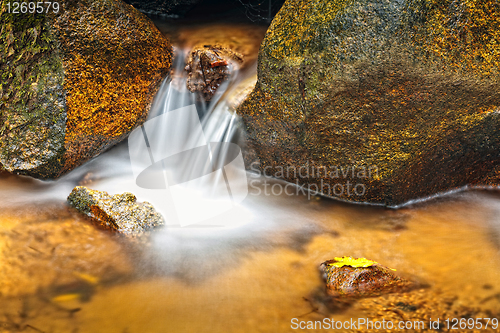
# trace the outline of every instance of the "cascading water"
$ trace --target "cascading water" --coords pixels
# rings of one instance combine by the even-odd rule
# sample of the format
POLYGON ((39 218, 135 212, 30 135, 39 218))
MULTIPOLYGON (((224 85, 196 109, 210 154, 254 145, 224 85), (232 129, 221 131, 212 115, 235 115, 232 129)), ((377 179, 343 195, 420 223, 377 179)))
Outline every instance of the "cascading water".
MULTIPOLYGON (((169 112, 191 106, 198 114, 187 112, 177 112, 175 117, 170 117, 154 122, 156 131, 149 139, 160 149, 171 147, 183 147, 192 142, 205 141, 209 143, 235 142, 239 141, 238 122, 235 114, 230 112, 226 102, 222 96, 241 82, 241 76, 234 75, 220 87, 221 94, 208 105, 203 102, 195 94, 188 91, 186 87, 186 80, 187 76, 184 70, 184 60, 187 52, 180 50, 175 58, 174 64, 175 78, 167 78, 161 85, 152 105, 148 119, 160 118, 169 112), (198 128, 196 124, 202 121, 202 127, 198 128)), ((0 192, 0 205, 9 205, 51 200, 64 200, 73 187, 85 180, 85 184, 91 184, 100 189, 115 193, 142 188, 135 186, 129 187, 130 183, 134 183, 129 163, 130 158, 126 150, 127 143, 124 142, 106 153, 58 180, 50 182, 44 182, 28 178, 18 178, 5 181, 0 192)), ((169 165, 170 172, 175 172, 178 177, 186 179, 193 178, 203 170, 216 165, 218 160, 222 161, 226 157, 214 151, 210 155, 210 160, 199 161, 203 156, 195 152, 182 156, 175 165, 169 165)), ((142 190, 145 195, 145 199, 155 202, 155 195, 142 190)), ((168 210, 163 211, 161 202, 158 202, 160 211, 168 215, 168 210)), ((200 185, 210 187, 210 181, 200 185)))
POLYGON ((238 120, 234 112, 230 111, 224 94, 229 94, 242 80, 238 72, 219 88, 219 94, 207 107, 196 94, 189 92, 186 88, 187 75, 184 69, 184 60, 186 52, 178 52, 174 65, 174 75, 163 82, 152 106, 150 115, 146 123, 132 133, 128 140, 128 156, 123 158, 130 160, 132 172, 122 175, 120 180, 107 178, 104 182, 93 184, 96 188, 114 192, 130 191, 142 199, 150 202, 164 215, 167 226, 190 225, 217 225, 238 224, 234 218, 223 222, 219 216, 221 212, 237 209, 234 204, 243 200, 247 191, 245 171, 241 152, 236 144, 240 138, 238 120), (209 219, 218 216, 216 221, 209 219))

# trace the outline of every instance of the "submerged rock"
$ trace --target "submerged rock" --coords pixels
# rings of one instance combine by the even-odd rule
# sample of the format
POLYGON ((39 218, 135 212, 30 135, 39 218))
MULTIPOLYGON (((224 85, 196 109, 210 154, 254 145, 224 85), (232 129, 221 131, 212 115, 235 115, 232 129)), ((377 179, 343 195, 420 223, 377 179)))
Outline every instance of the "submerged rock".
POLYGON ((139 235, 153 228, 165 224, 162 215, 157 213, 153 206, 148 202, 138 203, 136 197, 131 193, 124 193, 111 196, 106 192, 93 190, 80 186, 76 186, 68 197, 69 204, 74 207, 80 212, 90 217, 97 222, 99 226, 131 236, 139 235))
POLYGON ((258 67, 258 81, 252 93, 239 109, 246 127, 249 147, 255 150, 258 160, 255 166, 261 171, 331 197, 349 201, 375 203, 394 207, 412 200, 465 187, 498 187, 500 183, 500 56, 496 46, 500 43, 500 5, 499 1, 445 0, 413 0, 395 1, 363 0, 324 0, 318 1, 288 0, 275 17, 261 45, 258 67))
POLYGON ((117 0, 79 1, 64 0, 51 3, 59 6, 47 8, 49 3, 45 3, 45 12, 34 14, 16 14, 7 12, 7 2, 13 8, 14 1, 2 1, 0 19, 0 129, 0 164, 8 171, 44 179, 57 178, 124 139, 133 129, 145 120, 152 100, 162 79, 168 72, 171 62, 171 46, 150 20, 131 6, 117 0))
POLYGON ((244 56, 220 45, 204 45, 194 47, 189 56, 185 70, 189 73, 186 84, 188 89, 192 92, 200 92, 205 101, 210 101, 222 83, 229 78, 233 71, 238 69, 243 62, 244 56))
POLYGON ((393 273, 394 269, 387 268, 373 261, 362 258, 340 257, 333 260, 329 260, 321 264, 320 268, 325 275, 327 290, 328 294, 336 298, 357 298, 378 296, 387 293, 407 291, 413 287, 412 283, 398 276, 393 273))
MULTIPOLYGON (((85 288, 89 283, 96 286, 105 284, 114 283, 133 274, 133 263, 127 246, 116 238, 111 237, 78 218, 62 205, 45 203, 41 205, 27 205, 10 209, 3 207, 0 213, 0 224, 2 228, 0 234, 0 275, 2 279, 0 286, 0 298, 3 305, 7 297, 15 297, 49 291, 55 286, 73 285, 78 289, 85 288)), ((44 302, 46 307, 46 298, 44 302)))

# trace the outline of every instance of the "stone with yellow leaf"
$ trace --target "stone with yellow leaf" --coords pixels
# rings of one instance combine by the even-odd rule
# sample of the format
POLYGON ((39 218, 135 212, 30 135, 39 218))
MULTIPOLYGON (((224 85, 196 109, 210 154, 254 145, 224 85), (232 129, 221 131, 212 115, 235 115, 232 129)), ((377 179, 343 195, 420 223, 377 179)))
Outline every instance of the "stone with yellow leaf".
POLYGON ((395 269, 385 267, 374 261, 364 258, 342 257, 336 257, 332 260, 329 260, 321 264, 320 268, 323 272, 325 277, 328 295, 337 298, 357 298, 378 296, 387 293, 408 291, 413 288, 416 284, 394 274, 395 269))

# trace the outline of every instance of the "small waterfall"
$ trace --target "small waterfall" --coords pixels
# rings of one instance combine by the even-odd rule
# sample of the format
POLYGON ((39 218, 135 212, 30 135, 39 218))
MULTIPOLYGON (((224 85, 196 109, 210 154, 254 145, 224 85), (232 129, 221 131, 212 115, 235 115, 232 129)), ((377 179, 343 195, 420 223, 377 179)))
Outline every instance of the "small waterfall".
POLYGON ((174 61, 173 74, 163 82, 154 101, 147 121, 128 136, 128 149, 132 178, 128 177, 119 181, 107 179, 96 186, 112 193, 130 191, 142 200, 149 201, 164 215, 167 225, 172 226, 202 225, 207 226, 232 226, 245 221, 240 218, 221 219, 220 215, 228 211, 236 209, 246 196, 248 192, 246 173, 241 150, 237 144, 241 139, 239 120, 229 104, 228 95, 233 94, 240 84, 248 84, 248 72, 254 77, 255 70, 245 72, 234 71, 230 78, 220 86, 217 93, 207 106, 197 94, 188 91, 186 87, 187 75, 184 61, 187 51, 178 50, 174 61))

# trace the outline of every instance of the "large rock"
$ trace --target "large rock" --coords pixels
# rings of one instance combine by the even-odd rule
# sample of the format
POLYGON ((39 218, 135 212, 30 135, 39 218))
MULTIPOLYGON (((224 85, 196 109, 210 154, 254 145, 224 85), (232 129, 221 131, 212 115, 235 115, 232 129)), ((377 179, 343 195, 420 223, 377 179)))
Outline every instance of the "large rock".
POLYGON ((127 235, 132 236, 138 236, 154 228, 164 224, 164 219, 154 208, 149 202, 138 203, 136 197, 131 193, 124 193, 111 196, 106 192, 93 190, 80 186, 76 186, 68 197, 69 204, 74 207, 80 212, 91 218, 100 227, 127 235))
POLYGON ((496 1, 448 0, 409 0, 399 1, 377 0, 324 0, 320 1, 288 0, 274 19, 261 46, 258 67, 258 83, 250 96, 239 109, 246 126, 249 143, 260 159, 252 168, 342 200, 397 206, 408 201, 467 186, 498 186, 500 182, 500 52, 500 3, 496 1))
POLYGON ((79 1, 62 0, 57 15, 52 8, 41 14, 8 14, 7 2, 14 8, 13 1, 3 2, 1 6, 0 57, 0 164, 8 171, 44 179, 58 177, 102 152, 123 139, 137 126, 145 120, 150 104, 160 82, 167 75, 171 62, 171 46, 149 19, 129 5, 117 0, 79 1))

